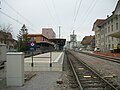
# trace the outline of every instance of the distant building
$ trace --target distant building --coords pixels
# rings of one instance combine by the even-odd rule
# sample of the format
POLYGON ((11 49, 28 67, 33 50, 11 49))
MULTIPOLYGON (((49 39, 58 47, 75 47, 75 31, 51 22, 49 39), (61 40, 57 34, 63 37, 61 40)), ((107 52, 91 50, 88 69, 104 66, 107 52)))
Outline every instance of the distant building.
POLYGON ((107 14, 107 18, 103 20, 99 20, 99 19, 94 22, 96 23, 94 23, 92 31, 95 31, 95 42, 96 42, 95 44, 96 48, 100 48, 100 50, 104 52, 113 51, 117 51, 115 50, 119 49, 119 53, 120 51, 120 47, 118 48, 118 47, 120 44, 120 0, 119 0, 116 6, 114 11, 113 12, 111 16, 108 16, 107 14))
POLYGON ((95 46, 96 48, 100 48, 101 44, 101 31, 100 27, 103 26, 101 24, 106 20, 104 19, 97 19, 94 24, 93 27, 93 31, 95 31, 95 46))
POLYGON ((27 37, 31 40, 28 42, 36 42, 37 47, 37 51, 38 50, 41 52, 46 52, 54 50, 54 44, 50 42, 48 38, 45 36, 41 34, 27 34, 27 37))
POLYGON ((67 41, 65 47, 67 49, 75 50, 79 50, 81 46, 80 41, 77 41, 77 36, 76 33, 75 35, 73 30, 73 33, 73 34, 70 35, 70 41, 67 41))
POLYGON ((5 44, 7 49, 7 51, 14 51, 16 47, 15 46, 17 45, 17 41, 14 39, 13 38, 11 33, 9 32, 0 31, 0 44, 5 44))
POLYGON ((75 34, 71 34, 73 35, 70 35, 69 47, 70 49, 74 49, 77 48, 77 35, 75 34))
POLYGON ((55 47, 56 52, 57 51, 59 51, 63 50, 63 49, 65 45, 66 39, 62 39, 58 38, 60 39, 54 38, 56 39, 49 39, 50 41, 54 43, 55 47))
POLYGON ((34 41, 37 43, 42 42, 40 41, 44 41, 48 42, 49 40, 47 37, 41 34, 27 34, 27 36, 30 40, 31 41, 35 42, 34 41))
POLYGON ((52 39, 56 38, 56 35, 52 28, 42 28, 42 34, 48 38, 48 39, 52 39))
POLYGON ((81 42, 81 44, 85 47, 82 47, 86 50, 94 50, 95 46, 95 36, 85 36, 81 42))

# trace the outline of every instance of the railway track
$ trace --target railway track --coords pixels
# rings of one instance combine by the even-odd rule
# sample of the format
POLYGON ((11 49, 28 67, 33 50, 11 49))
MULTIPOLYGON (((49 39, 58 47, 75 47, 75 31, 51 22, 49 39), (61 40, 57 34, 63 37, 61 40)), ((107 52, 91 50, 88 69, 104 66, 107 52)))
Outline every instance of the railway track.
POLYGON ((66 54, 67 54, 67 58, 69 62, 73 72, 75 78, 79 86, 79 90, 117 90, 117 88, 112 85, 106 80, 97 73, 96 72, 95 70, 94 70, 89 66, 81 60, 77 58, 71 53, 67 51, 66 54))
POLYGON ((120 58, 118 58, 107 56, 94 54, 83 52, 79 52, 90 56, 92 56, 106 60, 113 62, 120 63, 120 58))

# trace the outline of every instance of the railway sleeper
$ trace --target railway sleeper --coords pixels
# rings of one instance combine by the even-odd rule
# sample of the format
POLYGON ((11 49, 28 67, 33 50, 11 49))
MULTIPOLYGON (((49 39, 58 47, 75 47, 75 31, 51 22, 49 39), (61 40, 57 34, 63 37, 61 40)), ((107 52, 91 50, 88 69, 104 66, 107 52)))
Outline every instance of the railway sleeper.
POLYGON ((79 85, 76 83, 68 85, 72 88, 78 88, 79 85))
POLYGON ((104 87, 100 87, 98 88, 84 88, 84 90, 108 90, 103 88, 104 87))
POLYGON ((95 78, 80 78, 80 81, 99 81, 99 79, 95 78))
POLYGON ((85 88, 105 88, 105 85, 104 85, 100 83, 99 84, 93 83, 95 84, 83 84, 82 86, 85 88))
POLYGON ((90 81, 82 81, 81 84, 87 84, 85 83, 89 84, 96 83, 101 83, 98 81, 92 81, 88 80, 90 81))

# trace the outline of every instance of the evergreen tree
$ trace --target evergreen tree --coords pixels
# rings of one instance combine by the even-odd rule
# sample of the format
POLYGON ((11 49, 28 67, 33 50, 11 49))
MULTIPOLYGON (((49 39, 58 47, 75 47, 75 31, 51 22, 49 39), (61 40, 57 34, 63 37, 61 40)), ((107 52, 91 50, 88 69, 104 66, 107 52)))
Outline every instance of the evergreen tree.
POLYGON ((22 52, 30 50, 29 49, 29 44, 28 46, 29 38, 27 37, 28 31, 28 30, 25 25, 26 24, 24 24, 19 32, 18 36, 17 34, 18 42, 18 51, 22 51, 22 52))

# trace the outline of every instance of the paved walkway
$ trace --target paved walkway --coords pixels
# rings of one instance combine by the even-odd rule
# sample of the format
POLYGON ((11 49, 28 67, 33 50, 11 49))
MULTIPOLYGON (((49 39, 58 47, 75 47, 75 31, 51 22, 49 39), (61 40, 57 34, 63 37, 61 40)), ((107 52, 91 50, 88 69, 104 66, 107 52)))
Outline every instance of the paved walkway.
POLYGON ((40 71, 42 72, 35 72, 36 74, 36 76, 35 76, 31 79, 30 80, 25 82, 24 86, 19 87, 15 86, 17 87, 12 86, 8 86, 8 88, 5 83, 5 79, 1 80, 0 83, 0 90, 54 90, 54 86, 56 85, 57 78, 58 80, 61 76, 62 72, 44 72, 40 71))
POLYGON ((19 87, 15 86, 17 87, 13 86, 6 86, 6 70, 4 69, 5 70, 0 70, 0 90, 55 90, 54 87, 56 84, 57 78, 58 80, 61 76, 62 72, 61 73, 62 69, 62 66, 64 54, 63 52, 52 52, 52 65, 51 69, 49 65, 50 61, 50 58, 38 58, 41 57, 50 57, 50 53, 47 53, 34 56, 35 57, 34 60, 34 66, 32 69, 31 64, 32 60, 31 57, 27 58, 24 59, 25 62, 24 65, 25 72, 35 73, 37 75, 33 77, 29 80, 25 82, 24 86, 19 87))

